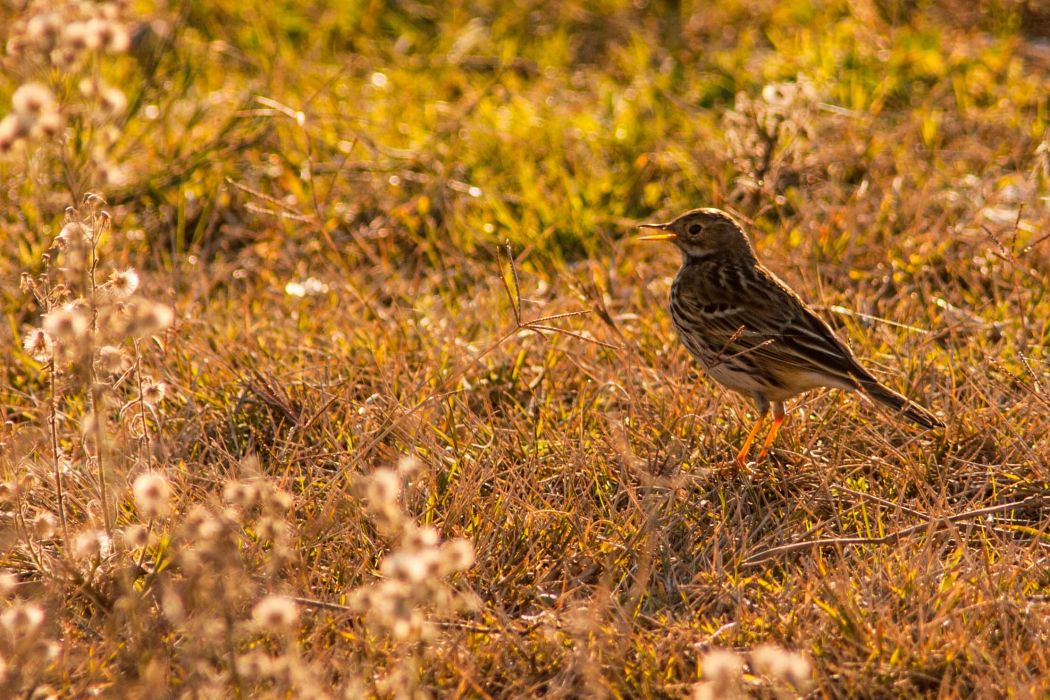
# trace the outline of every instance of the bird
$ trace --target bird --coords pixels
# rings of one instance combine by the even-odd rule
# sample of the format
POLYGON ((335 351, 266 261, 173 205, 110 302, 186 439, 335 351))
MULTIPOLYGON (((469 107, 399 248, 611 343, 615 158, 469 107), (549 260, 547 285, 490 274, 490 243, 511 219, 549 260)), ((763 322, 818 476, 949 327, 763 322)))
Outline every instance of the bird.
POLYGON ((861 392, 928 430, 944 426, 931 412, 880 382, 863 367, 850 349, 800 296, 761 263, 745 231, 733 216, 715 207, 689 210, 666 223, 642 223, 639 227, 659 232, 641 236, 640 240, 673 242, 682 253, 682 263, 669 292, 669 312, 679 339, 709 377, 729 389, 754 400, 759 416, 736 456, 737 465, 744 466, 758 432, 771 410, 773 421, 757 459, 764 459, 785 419, 785 401, 820 386, 861 392))

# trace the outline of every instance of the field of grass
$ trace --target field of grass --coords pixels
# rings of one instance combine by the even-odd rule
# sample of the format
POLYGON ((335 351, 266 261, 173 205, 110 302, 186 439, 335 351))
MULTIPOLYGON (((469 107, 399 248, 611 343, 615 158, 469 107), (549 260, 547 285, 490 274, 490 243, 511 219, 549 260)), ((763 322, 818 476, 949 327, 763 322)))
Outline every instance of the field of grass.
POLYGON ((1046 697, 1050 687, 1050 15, 1038 0, 794 0, 497 2, 183 0, 118 3, 16 1, 0 5, 0 243, 0 697, 496 697, 1046 697), (715 205, 746 221, 761 258, 814 305, 882 381, 935 411, 947 429, 921 432, 855 395, 818 390, 794 403, 772 456, 739 469, 731 462, 755 415, 751 404, 706 379, 676 340, 664 304, 679 258, 671 246, 637 243, 637 223, 715 205))

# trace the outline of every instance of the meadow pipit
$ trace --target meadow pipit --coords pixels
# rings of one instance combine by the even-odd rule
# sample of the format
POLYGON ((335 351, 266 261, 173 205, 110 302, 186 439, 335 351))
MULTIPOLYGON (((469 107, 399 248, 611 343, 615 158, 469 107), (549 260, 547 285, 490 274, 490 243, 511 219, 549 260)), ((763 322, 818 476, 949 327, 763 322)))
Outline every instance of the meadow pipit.
POLYGON ((763 459, 785 418, 784 400, 820 386, 861 391, 927 429, 944 425, 925 409, 882 384, 859 363, 851 351, 797 294, 758 261, 754 250, 741 226, 729 214, 714 208, 693 209, 664 224, 641 224, 645 228, 659 229, 660 233, 643 236, 642 240, 668 240, 676 243, 684 258, 670 291, 670 316, 682 342, 711 378, 728 388, 754 399, 760 415, 735 459, 742 465, 765 417, 772 408, 773 422, 758 458, 763 459))

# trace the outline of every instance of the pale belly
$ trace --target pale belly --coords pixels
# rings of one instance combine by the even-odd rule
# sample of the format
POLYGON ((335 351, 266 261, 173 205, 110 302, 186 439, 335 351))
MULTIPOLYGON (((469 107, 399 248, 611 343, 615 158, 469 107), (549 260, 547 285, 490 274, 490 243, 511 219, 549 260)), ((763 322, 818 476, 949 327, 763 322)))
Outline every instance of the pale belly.
POLYGON ((729 389, 756 398, 760 397, 767 401, 783 401, 806 391, 821 387, 830 387, 855 390, 856 386, 840 378, 813 371, 784 367, 775 368, 767 366, 758 372, 746 352, 735 355, 723 355, 701 344, 695 338, 679 331, 679 336, 683 344, 698 362, 709 377, 729 389))
POLYGON ((766 383, 758 380, 756 375, 738 368, 734 368, 727 362, 705 365, 702 360, 700 363, 707 375, 724 386, 732 390, 750 395, 767 393, 772 388, 766 383))
POLYGON ((772 387, 756 373, 745 355, 734 356, 724 356, 700 343, 692 336, 676 328, 681 342, 701 366, 706 374, 719 383, 732 390, 750 395, 765 393, 772 387))

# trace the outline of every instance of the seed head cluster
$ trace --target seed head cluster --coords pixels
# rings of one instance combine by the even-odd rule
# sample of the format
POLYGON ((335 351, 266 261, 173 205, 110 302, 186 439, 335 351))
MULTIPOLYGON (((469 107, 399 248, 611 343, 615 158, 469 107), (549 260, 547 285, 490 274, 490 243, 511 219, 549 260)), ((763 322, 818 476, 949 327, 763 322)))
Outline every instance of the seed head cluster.
POLYGON ((470 568, 474 562, 474 548, 466 539, 454 539, 444 542, 434 527, 417 525, 406 513, 401 503, 404 488, 403 477, 418 473, 421 465, 415 458, 402 459, 398 469, 380 468, 362 480, 358 488, 367 511, 379 529, 395 539, 397 547, 384 558, 379 568, 382 578, 373 584, 357 589, 349 595, 351 607, 361 611, 376 630, 399 642, 431 638, 435 631, 430 616, 469 609, 473 601, 469 598, 458 594, 448 583, 449 578, 470 568))
POLYGON ((10 150, 21 141, 31 138, 53 138, 63 126, 63 119, 58 109, 57 102, 50 88, 40 83, 27 83, 20 86, 12 96, 12 111, 0 121, 0 154, 10 150))
POLYGON ((702 657, 702 681, 694 686, 692 696, 696 700, 717 700, 749 697, 745 691, 744 672, 749 668, 752 674, 760 678, 780 696, 805 695, 812 687, 812 668, 808 659, 800 653, 790 651, 771 644, 765 644, 752 649, 747 655, 724 649, 712 649, 702 657))
POLYGON ((127 52, 133 42, 125 18, 127 2, 90 2, 83 0, 32 0, 21 16, 8 28, 5 67, 21 83, 12 95, 10 110, 0 110, 0 157, 16 149, 26 153, 59 152, 69 167, 96 175, 100 185, 126 181, 125 167, 112 161, 107 153, 121 132, 119 122, 127 111, 128 101, 122 90, 104 81, 99 66, 103 58, 127 52), (68 90, 70 82, 80 87, 79 91, 68 90), (74 130, 79 134, 77 139, 66 138, 74 130), (87 143, 80 143, 86 133, 91 137, 87 143))

